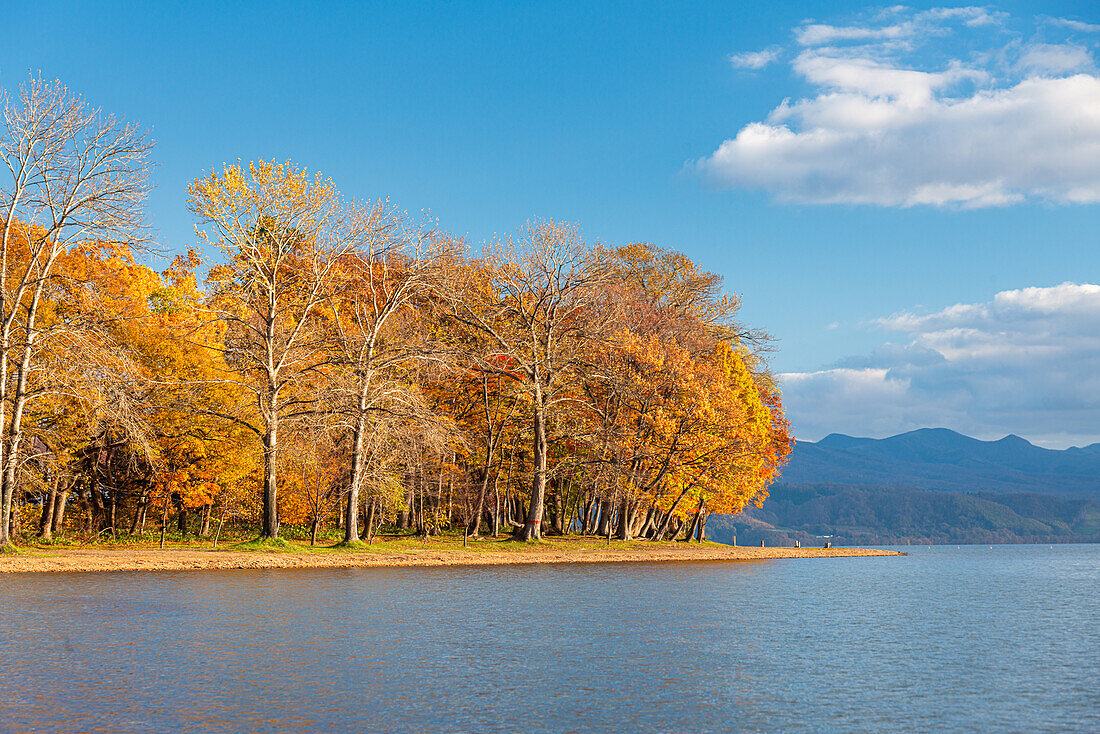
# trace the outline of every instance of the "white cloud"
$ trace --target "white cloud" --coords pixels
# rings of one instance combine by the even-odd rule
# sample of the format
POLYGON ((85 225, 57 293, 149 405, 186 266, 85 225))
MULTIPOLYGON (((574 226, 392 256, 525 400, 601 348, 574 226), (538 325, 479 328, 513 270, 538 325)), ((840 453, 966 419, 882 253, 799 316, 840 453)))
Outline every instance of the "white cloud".
POLYGON ((1066 283, 1051 287, 1035 287, 999 292, 988 302, 955 305, 930 314, 900 313, 877 321, 878 327, 905 335, 901 343, 887 342, 870 355, 850 358, 825 370, 781 375, 786 406, 800 438, 815 439, 833 431, 859 435, 886 436, 917 428, 944 426, 983 438, 997 438, 1012 432, 1049 445, 1061 446, 1100 441, 1100 285, 1066 283))
POLYGON ((811 22, 807 22, 794 30, 796 42, 800 45, 809 47, 840 43, 868 41, 894 41, 941 34, 945 24, 959 23, 970 28, 998 24, 1004 15, 985 8, 972 6, 951 8, 936 8, 915 13, 903 6, 896 6, 881 12, 875 20, 881 21, 886 20, 888 24, 858 24, 839 26, 811 22))
POLYGON ((743 69, 758 70, 762 69, 774 62, 781 55, 781 49, 777 47, 773 47, 757 51, 734 54, 729 57, 730 62, 734 67, 743 69))
POLYGON ((1048 24, 1061 26, 1077 32, 1086 33, 1100 33, 1100 24, 1092 24, 1071 19, 1061 18, 1047 18, 1046 21, 1048 24))
POLYGON ((1092 57, 1086 48, 1077 44, 1065 43, 1063 44, 1034 44, 1027 47, 1018 62, 1018 66, 1022 71, 1045 75, 1058 75, 1092 69, 1095 65, 1092 57))
POLYGON ((805 47, 791 62, 792 71, 815 88, 815 94, 795 101, 784 100, 763 121, 749 122, 694 168, 721 186, 764 190, 780 201, 821 204, 842 203, 887 206, 952 206, 968 208, 1005 205, 1031 199, 1063 203, 1100 203, 1100 80, 1090 48, 1082 42, 1024 43, 1004 34, 1001 17, 980 8, 935 9, 918 13, 893 7, 874 23, 844 26, 807 23, 796 30, 796 40, 805 47), (974 50, 965 59, 936 56, 940 40, 976 32, 971 25, 997 35, 996 45, 974 50))
POLYGON ((821 24, 810 24, 795 30, 796 41, 802 46, 815 46, 839 42, 858 40, 893 39, 909 36, 912 31, 908 26, 895 25, 878 28, 872 28, 855 26, 843 27, 821 24))

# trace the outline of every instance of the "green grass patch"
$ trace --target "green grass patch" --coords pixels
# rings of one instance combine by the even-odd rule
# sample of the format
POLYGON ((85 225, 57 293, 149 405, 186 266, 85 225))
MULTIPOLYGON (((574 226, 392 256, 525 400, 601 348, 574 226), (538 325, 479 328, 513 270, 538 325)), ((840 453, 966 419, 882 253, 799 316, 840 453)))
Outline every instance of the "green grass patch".
POLYGON ((342 541, 330 546, 326 546, 327 549, 336 550, 359 550, 368 547, 368 543, 361 540, 357 540, 353 541, 342 541))
POLYGON ((230 545, 225 548, 231 550, 247 552, 299 552, 305 550, 300 546, 282 538, 257 538, 250 540, 230 545))

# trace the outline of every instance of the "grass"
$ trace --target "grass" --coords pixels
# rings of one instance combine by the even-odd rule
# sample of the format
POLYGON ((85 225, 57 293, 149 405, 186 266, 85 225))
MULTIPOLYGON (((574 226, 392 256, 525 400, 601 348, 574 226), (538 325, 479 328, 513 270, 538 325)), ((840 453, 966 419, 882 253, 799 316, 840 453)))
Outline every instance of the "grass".
MULTIPOLYGON (((588 552, 604 550, 621 551, 675 547, 682 548, 686 544, 676 541, 655 542, 642 540, 622 541, 613 538, 609 544, 604 536, 549 536, 537 541, 522 541, 505 534, 494 538, 487 535, 468 539, 464 548, 462 532, 447 532, 426 538, 412 533, 390 533, 375 537, 371 543, 364 541, 344 543, 342 531, 333 530, 319 536, 317 546, 309 546, 308 538, 299 538, 295 532, 285 533, 291 538, 262 539, 243 534, 221 535, 217 550, 250 553, 305 554, 346 554, 435 553, 444 552, 538 554, 549 550, 569 552, 588 552)), ((21 549, 28 552, 86 548, 113 549, 154 549, 159 547, 159 532, 148 532, 143 535, 120 534, 114 539, 109 535, 97 537, 91 542, 83 542, 78 538, 61 536, 49 541, 33 538, 21 538, 21 549)), ((164 549, 205 551, 212 550, 212 539, 168 533, 164 549)), ((693 545, 714 546, 719 544, 707 542, 693 545)))
POLYGON ((292 542, 282 538, 255 538, 250 540, 226 546, 226 550, 250 552, 295 552, 300 549, 292 542))

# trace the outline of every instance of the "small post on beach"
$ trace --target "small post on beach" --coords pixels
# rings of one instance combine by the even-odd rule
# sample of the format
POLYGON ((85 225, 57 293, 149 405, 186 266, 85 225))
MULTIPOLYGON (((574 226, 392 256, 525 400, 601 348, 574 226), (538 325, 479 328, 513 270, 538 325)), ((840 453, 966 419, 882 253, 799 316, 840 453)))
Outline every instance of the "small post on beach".
POLYGON ((762 540, 760 542, 760 547, 765 547, 765 542, 766 541, 762 540))
POLYGON ((801 544, 799 540, 796 540, 795 543, 795 548, 801 548, 801 544))

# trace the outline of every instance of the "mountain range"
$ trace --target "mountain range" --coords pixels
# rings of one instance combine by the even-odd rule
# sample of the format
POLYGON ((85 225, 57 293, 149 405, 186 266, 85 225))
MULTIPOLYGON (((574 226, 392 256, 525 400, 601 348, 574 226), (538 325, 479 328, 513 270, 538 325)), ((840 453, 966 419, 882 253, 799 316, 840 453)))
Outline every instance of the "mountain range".
POLYGON ((834 433, 817 442, 798 442, 782 475, 783 484, 829 483, 910 487, 939 491, 1012 493, 1017 492, 1100 497, 1100 444, 1057 450, 1039 447, 1018 436, 1010 435, 995 441, 983 441, 943 428, 917 430, 883 439, 858 438, 834 433))
POLYGON ((1016 435, 993 441, 978 440, 947 429, 922 429, 883 439, 858 438, 834 433, 817 442, 797 442, 779 483, 773 485, 763 508, 750 508, 736 516, 717 516, 707 525, 708 536, 721 542, 784 544, 817 542, 826 536, 841 544, 1044 542, 1100 542, 1100 444, 1057 450, 1041 448, 1016 435))

